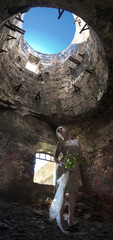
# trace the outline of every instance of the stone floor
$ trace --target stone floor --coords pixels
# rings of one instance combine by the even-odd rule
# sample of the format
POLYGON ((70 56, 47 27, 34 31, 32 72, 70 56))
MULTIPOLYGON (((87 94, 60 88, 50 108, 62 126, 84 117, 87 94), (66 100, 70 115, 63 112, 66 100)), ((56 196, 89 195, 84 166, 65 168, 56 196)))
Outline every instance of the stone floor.
MULTIPOLYGON (((65 239, 88 240, 113 240, 113 222, 106 223, 97 221, 97 219, 91 221, 91 205, 90 208, 90 212, 83 211, 83 204, 78 203, 79 208, 75 210, 78 211, 79 217, 77 214, 77 219, 78 223, 76 229, 67 236, 61 232, 56 223, 56 221, 51 221, 49 218, 49 211, 50 201, 49 200, 36 204, 32 204, 32 206, 28 205, 22 205, 17 203, 5 202, 1 201, 0 204, 0 240, 4 239, 7 240, 36 240, 40 239, 44 240, 61 239, 65 239), (80 210, 82 204, 82 212, 80 210)), ((86 204, 85 209, 88 208, 86 204)), ((93 216, 97 216, 98 219, 97 214, 93 216)))

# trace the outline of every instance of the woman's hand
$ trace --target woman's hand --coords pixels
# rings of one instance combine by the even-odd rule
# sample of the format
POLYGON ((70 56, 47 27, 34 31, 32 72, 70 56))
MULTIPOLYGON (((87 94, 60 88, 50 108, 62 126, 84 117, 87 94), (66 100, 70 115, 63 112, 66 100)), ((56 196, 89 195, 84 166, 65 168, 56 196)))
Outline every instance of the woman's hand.
POLYGON ((54 160, 58 166, 65 168, 65 164, 60 161, 56 158, 54 158, 54 160))
POLYGON ((60 161, 58 165, 63 168, 65 169, 65 164, 61 162, 60 161))

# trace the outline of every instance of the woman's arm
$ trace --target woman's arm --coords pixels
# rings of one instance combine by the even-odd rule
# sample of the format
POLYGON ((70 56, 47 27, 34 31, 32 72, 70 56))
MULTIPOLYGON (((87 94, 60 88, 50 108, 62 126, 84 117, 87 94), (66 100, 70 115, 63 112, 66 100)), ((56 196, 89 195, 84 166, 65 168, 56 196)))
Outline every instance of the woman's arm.
POLYGON ((54 154, 54 160, 56 163, 57 164, 62 167, 63 165, 64 164, 60 162, 58 158, 61 152, 61 146, 59 145, 61 145, 59 141, 56 148, 55 156, 54 154))
POLYGON ((54 160, 58 165, 60 162, 58 159, 58 158, 60 154, 60 152, 57 148, 56 150, 54 158, 54 160))

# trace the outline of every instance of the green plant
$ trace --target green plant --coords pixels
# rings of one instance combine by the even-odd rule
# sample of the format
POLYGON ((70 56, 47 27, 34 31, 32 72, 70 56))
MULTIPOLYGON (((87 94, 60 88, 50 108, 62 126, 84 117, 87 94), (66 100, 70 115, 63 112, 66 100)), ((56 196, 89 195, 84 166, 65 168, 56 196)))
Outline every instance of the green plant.
POLYGON ((66 156, 65 169, 74 169, 77 163, 76 158, 77 157, 72 157, 74 156, 67 151, 66 153, 67 155, 66 156))

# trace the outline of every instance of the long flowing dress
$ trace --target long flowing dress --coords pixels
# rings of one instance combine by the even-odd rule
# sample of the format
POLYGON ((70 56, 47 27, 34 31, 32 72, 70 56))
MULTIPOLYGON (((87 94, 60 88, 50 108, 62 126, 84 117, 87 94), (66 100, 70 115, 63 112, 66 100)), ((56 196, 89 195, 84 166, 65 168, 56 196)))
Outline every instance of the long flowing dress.
POLYGON ((81 179, 80 172, 79 163, 82 157, 82 154, 80 145, 78 140, 76 139, 72 140, 62 141, 59 141, 57 144, 57 149, 59 152, 63 154, 63 156, 60 161, 63 163, 71 162, 73 166, 74 167, 69 169, 68 164, 64 165, 67 167, 65 169, 59 166, 57 167, 56 174, 56 181, 57 183, 57 179, 66 171, 69 171, 69 176, 67 185, 65 191, 65 193, 78 193, 79 187, 79 180, 81 179))

